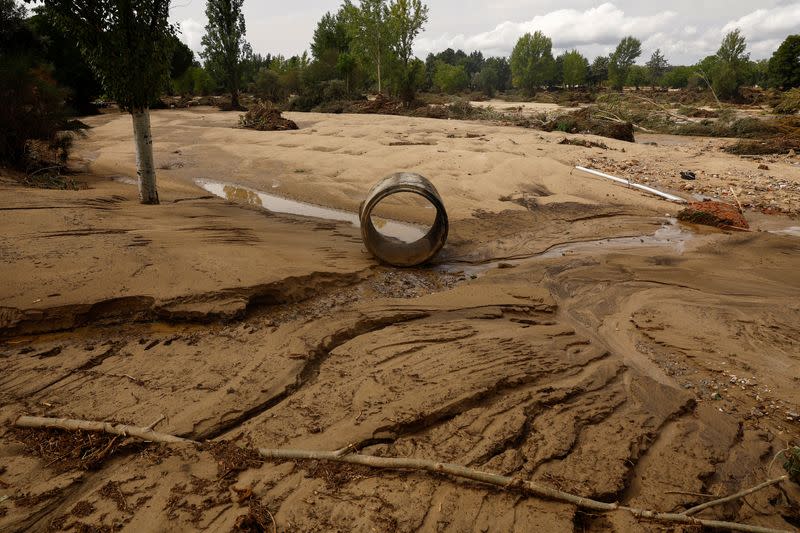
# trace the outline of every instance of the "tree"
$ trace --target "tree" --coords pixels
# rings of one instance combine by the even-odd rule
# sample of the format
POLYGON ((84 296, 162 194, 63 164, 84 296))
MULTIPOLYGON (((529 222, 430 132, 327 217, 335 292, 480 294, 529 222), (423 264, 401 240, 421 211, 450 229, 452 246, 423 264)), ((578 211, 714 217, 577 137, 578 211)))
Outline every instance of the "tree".
POLYGON ((647 84, 650 80, 649 70, 646 67, 638 65, 632 65, 629 69, 626 81, 626 85, 635 87, 637 91, 643 86, 647 84))
POLYGON ((641 42, 637 39, 631 36, 624 37, 609 58, 609 78, 614 89, 618 90, 622 90, 627 79, 630 68, 641 54, 641 42))
POLYGON ((389 8, 389 18, 390 50, 399 61, 399 71, 397 75, 399 85, 397 89, 402 99, 406 102, 411 102, 414 98, 420 74, 424 72, 424 64, 414 60, 413 51, 413 45, 414 41, 428 19, 428 8, 419 0, 394 0, 389 8))
POLYGON ((650 82, 653 87, 660 84, 663 77, 669 67, 668 62, 659 49, 656 49, 651 56, 650 60, 646 64, 648 71, 650 82))
POLYGON ((593 86, 598 86, 608 79, 609 75, 609 56, 597 56, 589 68, 588 82, 593 86))
POLYGON ((774 53, 769 61, 768 68, 769 82, 771 86, 781 88, 788 89, 794 87, 800 87, 800 34, 788 36, 774 53))
POLYGON ((171 78, 177 78, 181 76, 191 67, 195 65, 194 52, 176 36, 173 40, 173 52, 170 65, 170 74, 171 78))
POLYGON ((468 86, 469 80, 464 67, 460 65, 457 66, 448 64, 443 61, 437 61, 434 76, 434 86, 443 92, 450 94, 454 94, 463 90, 468 86))
POLYGON ((107 94, 116 100, 119 106, 131 114, 136 148, 140 201, 145 204, 158 204, 158 199, 150 123, 149 107, 151 102, 158 98, 168 82, 173 39, 176 31, 168 22, 169 0, 43 0, 44 5, 54 14, 58 21, 80 44, 89 63, 101 79, 107 94))
POLYGON ((555 62, 552 55, 552 41, 541 32, 537 31, 532 35, 528 32, 518 40, 512 52, 510 61, 514 85, 530 94, 534 93, 536 89, 551 82, 554 75, 555 62))
POLYGON ((327 51, 334 50, 338 53, 349 51, 350 39, 347 34, 347 28, 345 23, 343 9, 335 14, 327 12, 318 23, 313 35, 311 46, 310 46, 313 57, 317 60, 321 60, 327 51))
POLYGON ((693 67, 683 66, 674 66, 669 68, 662 77, 660 82, 661 86, 671 88, 684 88, 688 86, 689 78, 693 75, 694 71, 693 67))
POLYGON ((241 8, 244 0, 207 0, 206 15, 208 22, 205 28, 206 33, 202 38, 201 42, 204 48, 201 56, 205 61, 205 67, 216 79, 220 81, 231 94, 231 108, 240 110, 239 97, 239 91, 241 80, 241 64, 251 53, 250 45, 245 41, 246 26, 241 8))
POLYGON ((717 52, 715 64, 709 68, 714 91, 719 98, 732 98, 738 94, 738 90, 747 76, 747 69, 750 55, 746 52, 746 40, 738 28, 725 35, 717 52))
POLYGON ((563 55, 563 83, 567 86, 579 86, 586 83, 586 79, 588 67, 588 60, 577 51, 573 49, 563 55))
POLYGON ((385 0, 361 0, 358 7, 352 4, 351 0, 345 0, 344 9, 348 34, 357 53, 374 67, 379 93, 382 92, 383 67, 391 44, 390 26, 388 22, 389 10, 385 0))

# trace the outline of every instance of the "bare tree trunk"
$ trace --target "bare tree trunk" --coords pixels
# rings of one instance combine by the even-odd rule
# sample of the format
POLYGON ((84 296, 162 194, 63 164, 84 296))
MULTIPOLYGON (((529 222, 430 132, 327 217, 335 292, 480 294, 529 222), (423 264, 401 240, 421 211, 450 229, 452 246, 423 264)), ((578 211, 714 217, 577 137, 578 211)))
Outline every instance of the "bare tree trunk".
POLYGON ((238 89, 234 88, 231 92, 231 108, 234 110, 239 110, 240 108, 239 95, 238 89))
POLYGON ((380 94, 382 93, 381 72, 381 62, 380 57, 377 62, 377 69, 378 93, 380 94))
POLYGON ((156 177, 153 153, 149 109, 145 108, 131 111, 136 149, 137 171, 140 201, 144 204, 159 204, 156 182, 156 177))

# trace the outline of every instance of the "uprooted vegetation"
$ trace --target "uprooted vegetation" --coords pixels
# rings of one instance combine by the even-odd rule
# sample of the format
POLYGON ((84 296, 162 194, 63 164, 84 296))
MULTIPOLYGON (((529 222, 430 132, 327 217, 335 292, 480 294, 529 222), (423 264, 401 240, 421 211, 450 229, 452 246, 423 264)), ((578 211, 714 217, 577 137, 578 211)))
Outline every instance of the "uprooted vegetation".
POLYGON ((239 125, 244 128, 253 129, 261 131, 277 131, 294 130, 298 129, 297 124, 293 121, 282 117, 280 111, 269 102, 257 102, 244 114, 240 116, 239 125))

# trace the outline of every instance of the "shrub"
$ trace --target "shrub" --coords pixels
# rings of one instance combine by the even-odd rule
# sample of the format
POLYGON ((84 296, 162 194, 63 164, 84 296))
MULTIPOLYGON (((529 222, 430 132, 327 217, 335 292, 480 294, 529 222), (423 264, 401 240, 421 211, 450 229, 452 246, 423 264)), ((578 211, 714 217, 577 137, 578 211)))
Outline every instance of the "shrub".
POLYGON ((189 67, 179 78, 172 80, 172 84, 173 92, 181 95, 206 96, 212 93, 216 87, 209 73, 201 67, 189 67))
POLYGON ((279 75, 270 69, 262 68, 258 73, 252 86, 251 91, 257 98, 277 103, 284 101, 288 95, 286 90, 281 84, 279 75))
POLYGON ((31 141, 39 141, 57 153, 56 159, 65 161, 69 144, 59 132, 64 128, 66 119, 65 102, 66 92, 57 85, 46 68, 35 65, 30 57, 22 55, 14 55, 0 58, 0 141, 0 161, 16 166, 20 166, 35 158, 29 149, 31 141))
POLYGON ((800 88, 795 88, 782 94, 779 102, 774 108, 775 113, 784 114, 794 114, 800 112, 800 88))
POLYGON ((454 94, 464 90, 469 85, 469 80, 464 67, 460 65, 456 66, 447 64, 442 61, 437 61, 433 78, 435 87, 441 91, 450 94, 454 94))

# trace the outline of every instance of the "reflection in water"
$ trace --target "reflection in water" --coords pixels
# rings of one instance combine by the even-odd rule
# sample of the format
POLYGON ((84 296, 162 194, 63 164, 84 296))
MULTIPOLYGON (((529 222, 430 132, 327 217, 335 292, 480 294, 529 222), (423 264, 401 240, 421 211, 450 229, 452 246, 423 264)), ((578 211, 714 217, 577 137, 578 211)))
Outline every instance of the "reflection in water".
POLYGON ((694 237, 693 233, 684 230, 678 226, 675 219, 669 219, 652 235, 647 235, 632 237, 609 238, 592 241, 569 243, 554 246, 544 252, 530 256, 521 258, 480 263, 462 263, 454 262, 438 265, 437 269, 450 273, 461 272, 469 276, 478 276, 490 270, 498 268, 501 264, 508 265, 518 265, 526 262, 590 252, 627 249, 651 246, 663 246, 671 248, 679 253, 684 253, 685 243, 694 237))
MULTIPOLYGON (((348 222, 359 228, 359 216, 355 213, 334 209, 288 199, 249 188, 233 184, 199 179, 195 181, 200 187, 217 196, 232 201, 257 206, 276 213, 284 213, 322 219, 348 222)), ((373 217, 373 223, 385 236, 394 238, 407 243, 416 241, 425 236, 427 228, 408 223, 382 218, 373 217)))

